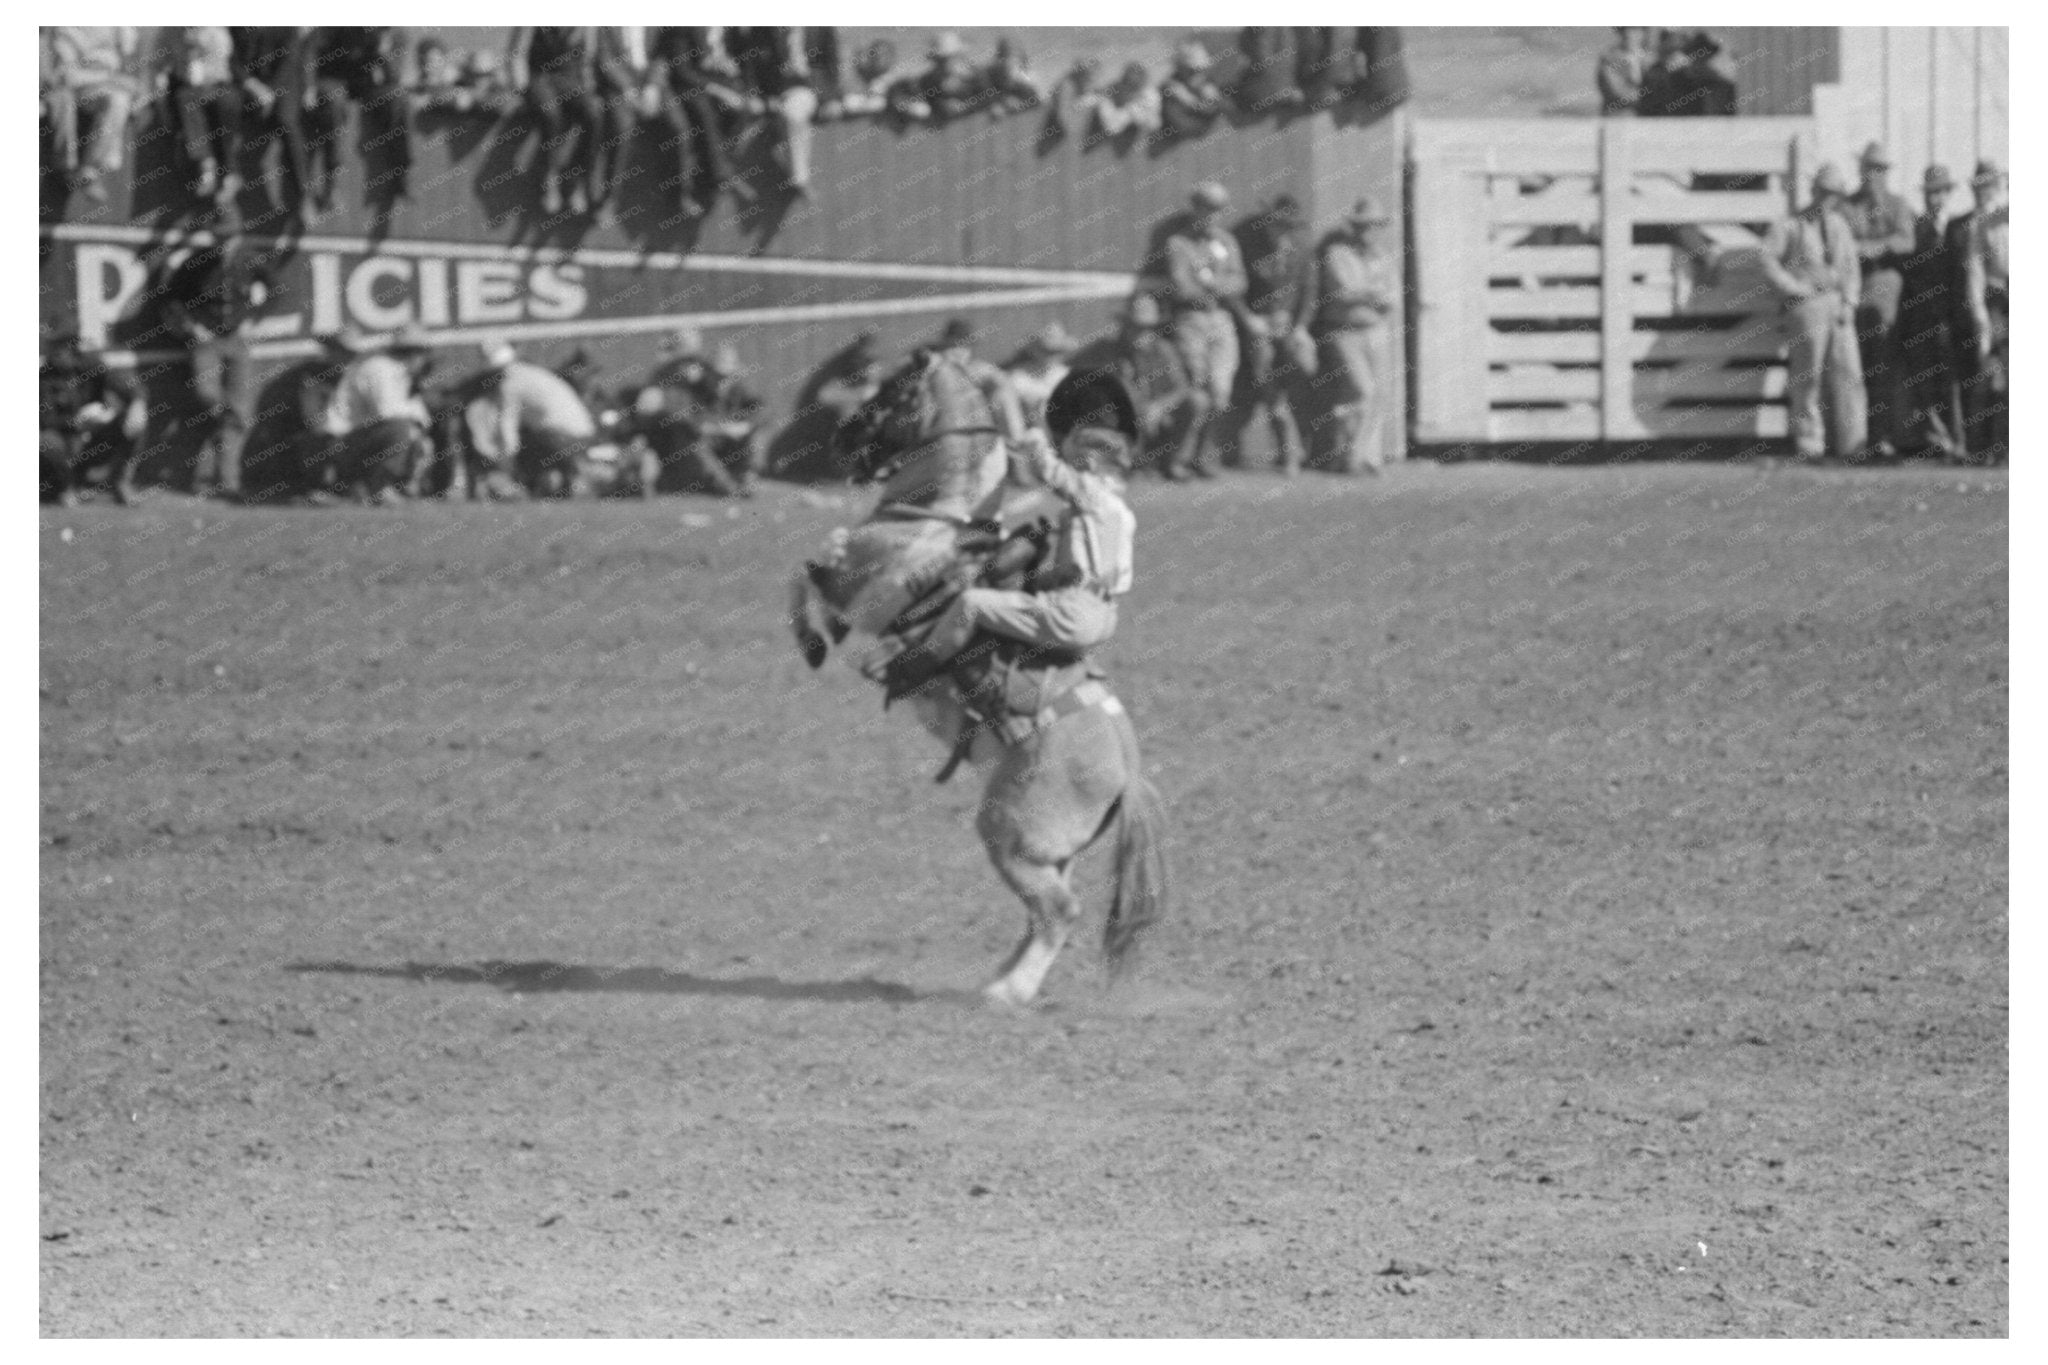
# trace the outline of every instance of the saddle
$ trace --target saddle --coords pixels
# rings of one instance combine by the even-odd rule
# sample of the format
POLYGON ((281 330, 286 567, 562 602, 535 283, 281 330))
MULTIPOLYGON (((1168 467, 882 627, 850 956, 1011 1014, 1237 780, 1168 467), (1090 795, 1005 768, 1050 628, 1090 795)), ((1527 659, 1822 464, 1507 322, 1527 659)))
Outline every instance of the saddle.
MULTIPOLYGON (((978 735, 993 732, 1005 745, 1021 744, 1071 713, 1107 701, 1106 670, 1079 651, 1038 646, 983 630, 942 666, 936 676, 950 684, 968 716, 953 750, 934 780, 944 784, 969 754, 978 735)), ((973 528, 963 537, 961 559, 955 570, 894 621, 887 632, 917 647, 930 626, 966 587, 981 586, 1037 592, 1054 591, 1078 581, 1078 570, 1053 568, 1051 551, 1063 511, 1036 505, 1027 514, 973 528)), ((884 707, 923 684, 906 686, 886 672, 879 680, 890 684, 884 707)))

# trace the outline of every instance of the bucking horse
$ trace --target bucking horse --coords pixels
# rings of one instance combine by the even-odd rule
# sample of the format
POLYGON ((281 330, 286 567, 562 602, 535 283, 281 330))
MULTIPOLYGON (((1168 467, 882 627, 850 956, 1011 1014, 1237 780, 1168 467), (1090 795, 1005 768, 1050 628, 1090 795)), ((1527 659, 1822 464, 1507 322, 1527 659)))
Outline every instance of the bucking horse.
MULTIPOLYGON (((1141 936, 1166 910, 1163 802, 1141 770, 1136 732, 1101 670, 1085 659, 1046 651, 983 633, 936 679, 905 697, 921 721, 950 751, 940 782, 964 760, 986 776, 975 826, 997 872, 1028 909, 1029 929, 983 993, 994 1004, 1020 1006, 1032 1001, 1081 915, 1071 876, 1078 855, 1114 830, 1114 887, 1104 929, 1104 952, 1114 978, 1128 971, 1141 936)), ((835 530, 824 552, 804 565, 791 586, 791 621, 806 661, 816 669, 851 632, 882 641, 913 639, 968 585, 1043 587, 1048 545, 1067 509, 1054 493, 1011 485, 1009 452, 988 399, 967 370, 938 353, 921 352, 887 381, 851 423, 851 474, 856 482, 880 484, 880 499, 862 524, 835 530)))

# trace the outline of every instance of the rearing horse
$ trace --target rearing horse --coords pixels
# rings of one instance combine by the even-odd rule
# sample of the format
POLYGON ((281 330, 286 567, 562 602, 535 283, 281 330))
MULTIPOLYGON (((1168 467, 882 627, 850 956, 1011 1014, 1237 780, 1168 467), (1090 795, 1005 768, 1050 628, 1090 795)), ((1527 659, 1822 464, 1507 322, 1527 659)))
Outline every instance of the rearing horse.
MULTIPOLYGON (((1099 684, 1087 704, 1052 707, 1058 714, 1021 741, 1008 744, 986 729, 974 736, 966 757, 987 778, 975 825, 995 869, 1029 911, 1030 928, 983 993, 994 1004, 1030 1003, 1081 914, 1070 876, 1076 857, 1114 827, 1114 890, 1104 930, 1104 950, 1114 973, 1126 968, 1141 933, 1166 911, 1163 802, 1141 770, 1137 738, 1120 701, 1099 684)), ((882 482, 882 496, 867 521, 835 532, 825 554, 805 565, 792 586, 791 621, 804 656, 815 669, 850 631, 876 637, 956 570, 965 533, 983 529, 1009 505, 1052 495, 1006 488, 1009 457, 987 398, 966 370, 938 354, 920 353, 885 384, 856 420, 856 480, 882 482)), ((949 687, 928 687, 910 698, 921 722, 950 749, 956 747, 969 721, 958 694, 949 687)))

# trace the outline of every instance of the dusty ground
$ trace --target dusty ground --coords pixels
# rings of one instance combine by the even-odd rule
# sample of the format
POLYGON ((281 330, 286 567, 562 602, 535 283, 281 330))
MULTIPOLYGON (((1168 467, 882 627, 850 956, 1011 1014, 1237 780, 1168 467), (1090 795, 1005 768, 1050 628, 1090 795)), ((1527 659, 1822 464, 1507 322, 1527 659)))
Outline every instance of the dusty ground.
POLYGON ((1022 926, 972 842, 970 784, 931 785, 939 752, 840 666, 807 674, 776 622, 786 568, 845 513, 781 488, 730 517, 709 503, 253 512, 160 504, 42 515, 41 1318, 46 1334, 1592 1334, 1999 1335, 2007 1329, 2007 501, 2003 474, 1414 466, 1373 485, 1320 479, 1139 490, 1141 577, 1111 661, 1174 814, 1179 903, 1130 994, 1107 993, 1091 943, 1060 962, 1040 1011, 998 1016, 964 1002, 1022 926))

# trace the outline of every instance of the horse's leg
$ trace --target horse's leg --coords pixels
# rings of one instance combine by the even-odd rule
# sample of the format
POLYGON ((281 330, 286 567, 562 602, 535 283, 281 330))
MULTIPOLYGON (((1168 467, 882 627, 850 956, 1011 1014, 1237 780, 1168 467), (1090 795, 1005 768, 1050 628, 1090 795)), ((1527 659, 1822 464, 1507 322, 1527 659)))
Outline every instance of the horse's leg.
POLYGON ((800 649, 807 664, 813 669, 821 667, 828 656, 829 645, 813 623, 811 605, 816 591, 807 569, 799 572, 792 581, 790 607, 790 621, 800 649))
POLYGON ((983 992, 992 1004, 1022 1007, 1034 998, 1080 916, 1080 905, 1067 877, 1070 863, 1053 864, 1034 861, 1015 848, 1002 848, 991 841, 989 848, 991 859, 1002 878, 1024 902, 1030 915, 1030 928, 1004 963, 997 978, 983 992))

